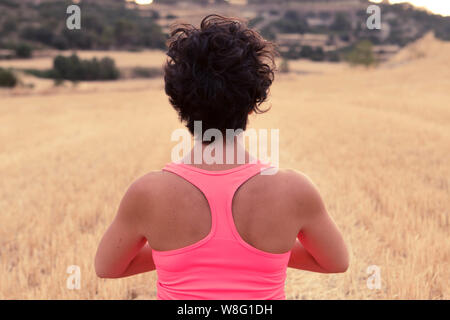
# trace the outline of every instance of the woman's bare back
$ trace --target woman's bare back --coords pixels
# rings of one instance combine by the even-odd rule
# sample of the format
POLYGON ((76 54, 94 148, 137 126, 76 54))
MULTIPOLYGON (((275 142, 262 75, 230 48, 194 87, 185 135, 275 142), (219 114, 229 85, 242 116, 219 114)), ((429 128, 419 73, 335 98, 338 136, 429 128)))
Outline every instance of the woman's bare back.
MULTIPOLYGON (((302 176, 289 170, 279 170, 275 175, 256 175, 243 184, 236 192, 233 199, 232 210, 234 222, 237 230, 242 239, 252 246, 260 250, 272 253, 284 253, 291 250, 301 227, 302 216, 298 211, 298 199, 293 189, 294 184, 293 179, 295 174, 297 179, 302 176)), ((142 222, 145 227, 147 240, 152 248, 159 251, 173 250, 193 244, 206 237, 211 229, 211 214, 209 206, 205 197, 199 189, 184 179, 170 172, 163 171, 152 173, 143 179, 148 179, 148 188, 157 189, 148 193, 157 193, 158 197, 142 222)))
MULTIPOLYGON (((242 184, 235 193, 232 203, 232 216, 237 232, 244 241, 253 248, 270 253, 290 253, 289 267, 323 273, 343 272, 347 269, 349 261, 348 253, 340 231, 327 212, 318 190, 308 177, 294 170, 279 170, 275 175, 255 175, 242 184)), ((174 173, 165 171, 157 171, 148 174, 135 181, 130 187, 121 202, 116 218, 103 237, 96 255, 96 266, 97 274, 102 277, 121 277, 153 270, 152 251, 166 251, 178 249, 194 244, 207 237, 211 230, 211 212, 207 201, 202 192, 189 182, 174 173)))

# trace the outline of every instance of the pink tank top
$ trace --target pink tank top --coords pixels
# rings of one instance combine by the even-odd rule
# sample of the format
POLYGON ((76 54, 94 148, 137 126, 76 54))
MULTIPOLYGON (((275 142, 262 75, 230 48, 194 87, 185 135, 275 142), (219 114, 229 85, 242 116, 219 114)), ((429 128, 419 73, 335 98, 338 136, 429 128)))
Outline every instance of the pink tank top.
POLYGON ((246 181, 271 166, 259 160, 255 163, 245 164, 228 170, 218 171, 210 171, 197 168, 193 166, 181 163, 169 163, 162 169, 178 175, 197 187, 204 195, 209 203, 211 215, 211 230, 206 237, 194 244, 178 249, 167 251, 152 250, 158 278, 157 285, 157 299, 166 300, 191 300, 195 299, 208 300, 254 300, 285 299, 284 287, 287 267, 291 252, 276 254, 262 251, 245 242, 240 236, 234 224, 232 213, 232 199, 237 189, 246 181))

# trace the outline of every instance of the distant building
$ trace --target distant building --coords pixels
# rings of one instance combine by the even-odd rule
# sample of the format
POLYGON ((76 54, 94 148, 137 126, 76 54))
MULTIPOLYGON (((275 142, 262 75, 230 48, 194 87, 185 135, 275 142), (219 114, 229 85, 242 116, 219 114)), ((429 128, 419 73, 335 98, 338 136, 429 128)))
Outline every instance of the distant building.
POLYGON ((314 17, 308 17, 307 20, 308 26, 313 27, 328 27, 333 23, 333 19, 331 18, 326 19, 328 18, 314 17))
POLYGON ((288 45, 286 46, 294 45, 298 45, 316 47, 326 47, 328 39, 328 35, 324 34, 289 34, 283 33, 277 35, 277 43, 280 45, 288 45))

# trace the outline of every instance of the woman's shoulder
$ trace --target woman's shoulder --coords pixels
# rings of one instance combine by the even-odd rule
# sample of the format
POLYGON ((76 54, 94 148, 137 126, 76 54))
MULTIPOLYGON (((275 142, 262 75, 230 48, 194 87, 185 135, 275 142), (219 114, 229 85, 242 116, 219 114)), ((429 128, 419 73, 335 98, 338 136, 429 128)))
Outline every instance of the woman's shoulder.
MULTIPOLYGON (((285 199, 289 198, 304 203, 320 198, 318 189, 309 176, 298 170, 287 168, 279 168, 274 174, 266 175, 260 175, 259 179, 254 179, 253 185, 258 189, 262 188, 267 191, 268 187, 271 191, 271 193, 275 193, 281 196, 285 199)), ((177 183, 178 179, 172 175, 162 170, 155 170, 147 173, 136 179, 129 187, 129 191, 148 200, 154 197, 160 199, 169 193, 165 191, 173 189, 173 184, 177 183)))
POLYGON ((295 169, 287 168, 283 169, 278 169, 275 174, 263 176, 268 186, 281 197, 286 200, 290 200, 302 206, 309 206, 317 204, 320 200, 320 196, 318 188, 307 174, 295 169))
POLYGON ((274 182, 291 187, 304 188, 310 188, 313 183, 310 177, 309 177, 304 173, 298 170, 289 168, 278 168, 273 174, 261 175, 269 178, 266 179, 270 179, 274 182))
POLYGON ((167 180, 167 175, 161 170, 157 171, 151 171, 135 179, 129 186, 124 196, 122 201, 132 205, 140 211, 145 213, 144 216, 148 219, 148 212, 152 212, 159 208, 160 205, 170 201, 170 193, 169 193, 171 182, 167 180))
POLYGON ((130 185, 130 189, 134 190, 137 193, 143 193, 147 194, 153 191, 157 191, 157 190, 165 185, 167 181, 167 176, 163 170, 154 170, 150 171, 134 180, 130 185))

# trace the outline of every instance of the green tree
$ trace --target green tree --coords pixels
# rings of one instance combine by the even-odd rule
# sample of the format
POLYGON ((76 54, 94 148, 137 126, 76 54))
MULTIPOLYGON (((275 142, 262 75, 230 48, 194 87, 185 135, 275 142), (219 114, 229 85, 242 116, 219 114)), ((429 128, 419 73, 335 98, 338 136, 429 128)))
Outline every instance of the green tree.
POLYGON ((302 47, 301 52, 300 54, 302 58, 311 59, 314 54, 314 50, 311 46, 307 45, 303 46, 302 47))
POLYGON ((318 47, 316 48, 315 48, 311 57, 312 60, 315 61, 324 61, 325 59, 325 53, 322 47, 318 47))
POLYGON ((276 20, 273 24, 280 32, 285 33, 298 33, 302 34, 308 32, 309 28, 307 20, 296 11, 292 10, 287 10, 282 19, 276 20))
POLYGON ((11 18, 9 18, 3 23, 2 28, 5 35, 10 34, 8 33, 15 32, 17 29, 17 24, 15 20, 11 18))
POLYGON ((4 69, 0 68, 0 87, 4 87, 11 88, 16 86, 18 82, 18 81, 15 75, 9 70, 4 69))
POLYGON ((31 58, 32 56, 32 47, 27 44, 23 43, 21 43, 16 46, 15 51, 16 56, 20 58, 31 58))
POLYGON ((367 40, 363 40, 365 41, 358 42, 346 56, 346 60, 352 65, 363 65, 367 67, 376 64, 376 60, 373 51, 373 46, 371 42, 367 40))
POLYGON ((120 73, 117 68, 113 59, 106 57, 99 60, 97 58, 81 60, 75 53, 69 57, 67 57, 60 55, 56 57, 55 56, 52 75, 57 79, 61 79, 75 81, 111 80, 119 79, 120 73))
POLYGON ((339 12, 340 13, 336 13, 334 20, 331 26, 331 29, 338 32, 348 32, 352 30, 352 26, 351 22, 346 14, 339 12))

